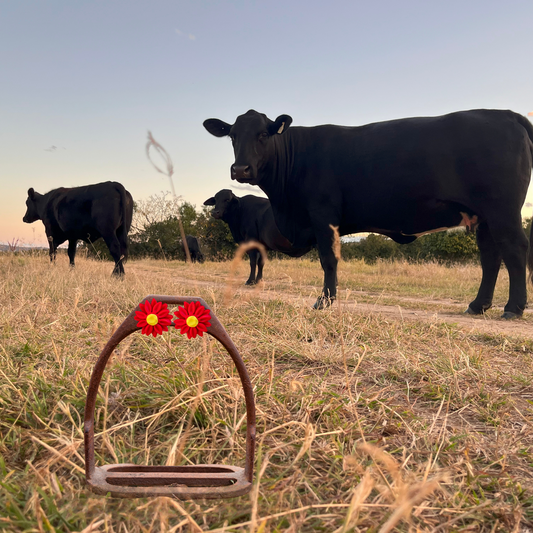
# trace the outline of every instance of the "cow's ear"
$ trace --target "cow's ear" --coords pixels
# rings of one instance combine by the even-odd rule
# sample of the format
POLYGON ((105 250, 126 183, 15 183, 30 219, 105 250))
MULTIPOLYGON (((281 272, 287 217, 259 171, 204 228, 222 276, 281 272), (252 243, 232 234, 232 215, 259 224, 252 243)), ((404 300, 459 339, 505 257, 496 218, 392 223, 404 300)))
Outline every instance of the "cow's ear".
POLYGON ((206 130, 213 135, 217 137, 221 137, 228 136, 232 126, 218 119, 208 119, 203 122, 203 124, 206 130))
POLYGON ((216 205, 216 202, 214 197, 211 197, 205 201, 203 205, 208 206, 212 206, 216 205))
POLYGON ((270 135, 281 134, 288 129, 292 122, 292 118, 288 115, 281 115, 268 127, 270 135))
POLYGON ((33 201, 35 197, 35 192, 33 188, 29 188, 31 189, 28 189, 28 197, 33 201))

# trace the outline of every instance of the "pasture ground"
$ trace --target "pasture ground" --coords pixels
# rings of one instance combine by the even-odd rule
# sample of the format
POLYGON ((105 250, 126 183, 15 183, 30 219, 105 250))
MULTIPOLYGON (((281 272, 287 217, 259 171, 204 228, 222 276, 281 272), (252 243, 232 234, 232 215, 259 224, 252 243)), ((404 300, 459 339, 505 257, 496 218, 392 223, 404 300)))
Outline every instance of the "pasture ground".
MULTIPOLYGON (((125 280, 111 279, 112 264, 79 259, 71 271, 64 256, 52 267, 46 258, 1 254, 0 267, 0 531, 68 531, 143 532, 147 531, 290 532, 439 531, 533 532, 533 313, 511 323, 498 319, 507 294, 506 272, 502 270, 496 293, 496 309, 477 319, 461 315, 478 288, 481 268, 395 263, 341 263, 339 275, 341 297, 331 309, 319 312, 310 309, 323 281, 319 263, 302 260, 272 261, 265 266, 265 283, 256 288, 244 288, 248 264, 212 263, 194 265, 172 262, 141 261, 127 263, 125 280), (184 502, 167 499, 122 500, 92 495, 84 485, 82 423, 87 384, 97 355, 124 317, 148 294, 202 296, 213 308, 242 354, 255 387, 258 439, 255 484, 252 494, 231 500, 184 502)), ((132 462, 144 464, 244 463, 245 408, 239 382, 226 352, 210 337, 190 341, 173 331, 155 339, 133 334, 116 350, 103 377, 96 417, 98 463, 132 462)))

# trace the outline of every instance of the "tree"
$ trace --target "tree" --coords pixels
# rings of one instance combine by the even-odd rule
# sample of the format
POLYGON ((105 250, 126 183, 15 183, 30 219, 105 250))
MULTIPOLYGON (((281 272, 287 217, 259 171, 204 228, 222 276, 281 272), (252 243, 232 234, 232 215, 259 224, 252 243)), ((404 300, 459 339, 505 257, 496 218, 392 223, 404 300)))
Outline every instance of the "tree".
POLYGON ((180 217, 186 234, 197 236, 196 227, 196 220, 198 215, 193 204, 186 202, 181 202, 179 198, 169 197, 169 192, 150 196, 148 199, 137 202, 134 207, 134 213, 132 225, 133 232, 130 236, 130 257, 151 257, 157 259, 185 259, 179 228, 178 213, 180 217))
POLYGON ((205 256, 212 260, 220 261, 232 258, 238 246, 234 241, 228 225, 220 219, 214 219, 210 214, 211 208, 207 206, 203 206, 202 212, 198 216, 196 223, 197 235, 200 239, 200 244, 204 252, 205 256))

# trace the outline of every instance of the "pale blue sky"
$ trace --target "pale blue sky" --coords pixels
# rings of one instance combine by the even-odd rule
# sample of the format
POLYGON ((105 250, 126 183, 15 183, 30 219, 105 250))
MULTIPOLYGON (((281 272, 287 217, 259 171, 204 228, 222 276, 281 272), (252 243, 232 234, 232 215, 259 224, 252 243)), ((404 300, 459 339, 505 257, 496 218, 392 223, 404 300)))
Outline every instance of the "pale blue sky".
POLYGON ((397 1, 284 1, 57 0, 0 0, 0 185, 0 243, 19 237, 27 243, 45 244, 43 223, 23 224, 27 188, 32 187, 43 193, 55 187, 118 180, 138 199, 169 189, 168 179, 154 171, 143 152, 148 128, 174 159, 176 192, 198 206, 221 188, 230 188, 231 143, 211 136, 202 128, 203 119, 214 117, 230 122, 252 107, 274 118, 283 113, 292 115, 294 126, 330 123, 353 125, 408 116, 433 115, 478 107, 511 109, 524 115, 533 110, 533 4, 532 0, 397 1))

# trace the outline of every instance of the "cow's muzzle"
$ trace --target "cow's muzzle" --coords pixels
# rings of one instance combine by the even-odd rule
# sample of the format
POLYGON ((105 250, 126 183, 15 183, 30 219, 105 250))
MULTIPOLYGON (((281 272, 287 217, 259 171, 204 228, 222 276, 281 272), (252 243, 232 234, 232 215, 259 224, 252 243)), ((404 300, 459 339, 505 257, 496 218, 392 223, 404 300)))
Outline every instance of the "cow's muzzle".
POLYGON ((212 210, 211 212, 211 216, 216 219, 220 219, 221 218, 221 214, 220 211, 216 210, 212 210))
POLYGON ((245 165, 235 165, 235 164, 231 166, 231 179, 239 181, 248 181, 252 179, 251 172, 251 168, 249 165, 243 166, 245 165))

